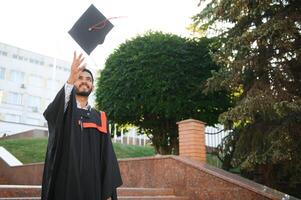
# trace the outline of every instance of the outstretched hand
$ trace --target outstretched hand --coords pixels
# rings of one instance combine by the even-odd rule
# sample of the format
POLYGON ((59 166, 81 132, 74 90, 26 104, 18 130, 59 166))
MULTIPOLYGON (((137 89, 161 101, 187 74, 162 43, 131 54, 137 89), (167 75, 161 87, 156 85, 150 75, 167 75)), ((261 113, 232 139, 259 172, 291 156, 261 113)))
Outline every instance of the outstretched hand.
POLYGON ((72 84, 74 84, 77 79, 78 79, 79 75, 83 70, 84 68, 85 70, 86 64, 85 62, 83 65, 83 62, 85 58, 84 59, 82 52, 78 57, 75 50, 74 52, 73 61, 74 62, 72 62, 70 74, 68 79, 67 83, 72 84))

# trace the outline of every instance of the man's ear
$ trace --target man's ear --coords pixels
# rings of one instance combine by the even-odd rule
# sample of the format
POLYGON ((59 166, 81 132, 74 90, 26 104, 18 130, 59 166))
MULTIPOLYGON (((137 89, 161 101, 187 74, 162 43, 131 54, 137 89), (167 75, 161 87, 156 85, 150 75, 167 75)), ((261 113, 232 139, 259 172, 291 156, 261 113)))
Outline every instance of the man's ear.
POLYGON ((92 85, 92 91, 94 91, 94 85, 92 85))

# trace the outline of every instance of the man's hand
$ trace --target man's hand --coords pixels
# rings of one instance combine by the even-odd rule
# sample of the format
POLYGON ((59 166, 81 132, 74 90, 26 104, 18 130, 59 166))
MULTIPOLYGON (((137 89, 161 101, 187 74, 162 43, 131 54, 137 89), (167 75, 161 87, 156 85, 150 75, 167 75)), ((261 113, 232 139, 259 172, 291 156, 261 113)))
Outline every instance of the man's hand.
POLYGON ((83 57, 82 56, 82 52, 78 57, 77 55, 75 51, 74 50, 74 54, 73 61, 71 67, 71 71, 69 77, 67 81, 68 84, 74 84, 77 79, 78 79, 79 75, 86 66, 86 63, 82 64, 85 58, 83 57))

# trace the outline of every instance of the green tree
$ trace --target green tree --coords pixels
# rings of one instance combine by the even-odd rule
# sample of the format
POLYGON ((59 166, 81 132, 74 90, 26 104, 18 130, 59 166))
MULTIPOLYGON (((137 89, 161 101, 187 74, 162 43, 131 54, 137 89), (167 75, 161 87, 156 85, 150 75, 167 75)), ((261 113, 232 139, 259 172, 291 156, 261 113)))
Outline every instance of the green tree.
POLYGON ((202 94, 202 88, 207 78, 211 77, 211 70, 217 71, 219 67, 213 62, 210 56, 211 40, 204 38, 200 40, 195 40, 183 38, 175 35, 158 32, 150 32, 124 43, 109 56, 97 82, 96 96, 96 100, 98 108, 106 111, 110 119, 116 123, 121 124, 132 124, 141 128, 149 135, 157 152, 161 154, 178 154, 178 134, 176 122, 184 119, 191 118, 199 119, 211 125, 217 123, 218 115, 226 110, 229 106, 229 100, 225 92, 217 92, 206 95, 202 94))
POLYGON ((235 130, 235 141, 228 138, 228 145, 232 145, 231 152, 232 158, 230 163, 234 166, 240 166, 243 174, 260 182, 293 194, 300 197, 301 185, 301 53, 301 3, 296 0, 212 0, 207 7, 194 17, 194 26, 199 33, 214 30, 222 45, 214 55, 215 61, 223 67, 208 80, 208 91, 214 91, 225 88, 232 92, 237 94, 234 107, 220 116, 221 121, 235 130))

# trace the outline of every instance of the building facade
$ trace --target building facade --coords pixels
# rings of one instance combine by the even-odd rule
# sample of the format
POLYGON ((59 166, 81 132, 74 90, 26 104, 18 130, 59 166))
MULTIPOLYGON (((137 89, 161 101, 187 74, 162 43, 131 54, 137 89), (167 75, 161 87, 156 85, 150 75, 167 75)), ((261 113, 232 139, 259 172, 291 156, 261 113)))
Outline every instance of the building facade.
POLYGON ((68 62, 43 55, 2 43, 0 43, 0 120, 3 124, 5 122, 22 124, 41 127, 46 127, 46 122, 42 114, 46 107, 52 100, 57 92, 64 84, 70 73, 70 63, 68 62))

